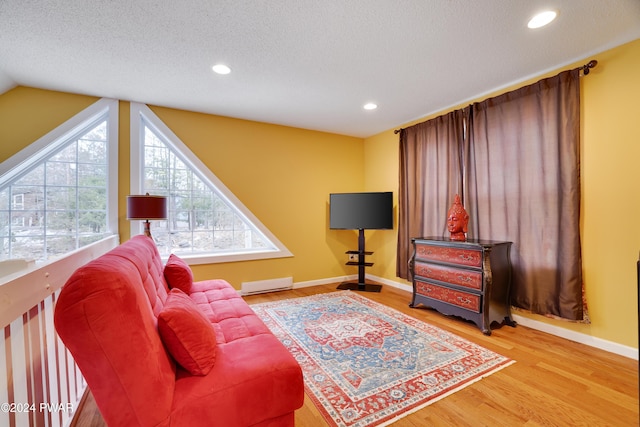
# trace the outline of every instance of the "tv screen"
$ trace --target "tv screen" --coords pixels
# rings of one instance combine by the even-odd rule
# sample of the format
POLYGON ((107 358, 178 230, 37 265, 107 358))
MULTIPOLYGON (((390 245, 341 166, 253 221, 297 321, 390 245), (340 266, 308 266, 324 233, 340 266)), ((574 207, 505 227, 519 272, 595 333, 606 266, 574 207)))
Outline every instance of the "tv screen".
POLYGON ((393 229, 393 196, 392 192, 367 192, 365 193, 334 193, 330 194, 330 229, 393 229))

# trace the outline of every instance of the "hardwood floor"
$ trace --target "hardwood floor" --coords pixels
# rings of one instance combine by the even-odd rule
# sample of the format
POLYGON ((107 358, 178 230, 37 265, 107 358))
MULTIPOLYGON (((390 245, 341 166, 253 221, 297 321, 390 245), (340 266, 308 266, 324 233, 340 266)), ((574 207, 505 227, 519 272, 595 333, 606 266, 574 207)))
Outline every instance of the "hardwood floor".
MULTIPOLYGON (((516 363, 396 422, 395 427, 438 426, 591 426, 639 426, 639 402, 638 361, 623 357, 521 326, 493 329, 491 336, 484 336, 475 325, 456 318, 449 318, 429 309, 408 307, 410 293, 384 285, 381 293, 360 294, 481 345, 516 361, 516 363)), ((319 286, 245 297, 249 304, 335 291, 335 285, 319 286)), ((101 427, 105 425, 89 392, 72 425, 76 427, 101 427)), ((329 426, 306 395, 304 406, 296 412, 296 427, 329 426)))

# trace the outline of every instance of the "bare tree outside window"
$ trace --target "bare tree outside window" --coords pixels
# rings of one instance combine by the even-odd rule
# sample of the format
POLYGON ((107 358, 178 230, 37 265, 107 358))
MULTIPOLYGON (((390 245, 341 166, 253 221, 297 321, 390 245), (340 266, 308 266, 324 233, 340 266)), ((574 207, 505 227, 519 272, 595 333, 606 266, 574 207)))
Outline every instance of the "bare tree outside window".
POLYGON ((169 215, 167 221, 152 221, 152 233, 162 254, 174 253, 206 253, 248 251, 257 251, 272 248, 272 244, 236 210, 207 182, 192 168, 183 161, 177 152, 170 147, 151 127, 145 124, 143 128, 144 177, 143 192, 156 195, 168 196, 169 215))
POLYGON ((0 260, 11 259, 34 259, 38 261, 52 260, 83 246, 101 239, 110 233, 107 224, 108 149, 107 118, 103 117, 64 142, 52 153, 42 161, 22 171, 5 182, 0 181, 0 260))
MULTIPOLYGON (((151 231, 160 253, 165 257, 172 253, 178 254, 192 264, 217 263, 288 257, 293 255, 286 247, 233 193, 167 125, 145 104, 131 103, 130 113, 131 139, 131 194, 146 194, 167 196, 168 219, 151 221, 151 231)), ((142 221, 136 221, 135 227, 142 233, 142 221)))

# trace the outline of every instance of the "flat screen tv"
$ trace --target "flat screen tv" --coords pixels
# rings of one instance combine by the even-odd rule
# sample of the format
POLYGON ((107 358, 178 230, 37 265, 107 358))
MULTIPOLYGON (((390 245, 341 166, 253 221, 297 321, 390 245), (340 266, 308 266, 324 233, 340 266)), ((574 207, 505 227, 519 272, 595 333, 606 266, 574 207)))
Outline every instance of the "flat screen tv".
POLYGON ((361 193, 334 193, 330 194, 330 229, 393 229, 393 192, 363 192, 361 193))

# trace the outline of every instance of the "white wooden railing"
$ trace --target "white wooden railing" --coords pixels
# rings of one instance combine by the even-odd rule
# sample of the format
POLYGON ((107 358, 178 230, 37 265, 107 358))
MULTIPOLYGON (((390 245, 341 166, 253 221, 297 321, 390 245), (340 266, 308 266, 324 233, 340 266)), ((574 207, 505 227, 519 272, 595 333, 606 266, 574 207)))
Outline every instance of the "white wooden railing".
POLYGON ((111 236, 74 252, 63 258, 40 267, 34 266, 25 271, 13 273, 0 278, 0 325, 4 338, 0 344, 0 426, 7 427, 60 427, 69 425, 87 385, 70 353, 65 347, 55 331, 53 317, 55 303, 61 288, 74 270, 118 245, 118 236, 111 236))

